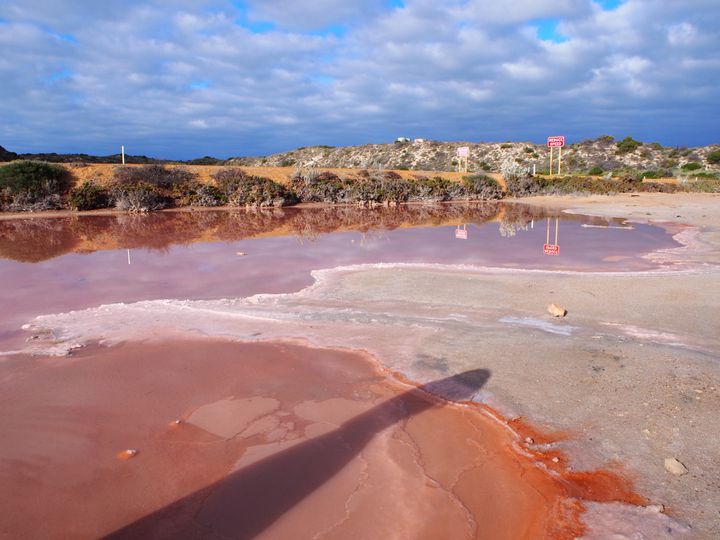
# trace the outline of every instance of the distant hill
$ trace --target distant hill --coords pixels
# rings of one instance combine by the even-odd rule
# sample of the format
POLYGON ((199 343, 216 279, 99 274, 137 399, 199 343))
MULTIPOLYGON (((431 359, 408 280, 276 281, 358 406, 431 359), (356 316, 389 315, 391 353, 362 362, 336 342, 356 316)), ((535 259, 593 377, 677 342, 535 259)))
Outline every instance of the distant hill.
MULTIPOLYGON (((264 157, 232 158, 224 163, 252 166, 300 166, 305 167, 410 169, 432 171, 451 171, 456 169, 457 148, 468 146, 470 171, 499 171, 503 163, 509 161, 529 167, 535 164, 538 171, 547 170, 549 162, 549 149, 544 145, 522 142, 489 143, 420 141, 341 147, 319 146, 301 148, 264 157)), ((587 172, 594 168, 606 171, 622 168, 656 172, 662 175, 689 163, 696 162, 704 169, 720 170, 720 164, 707 161, 709 154, 720 151, 720 144, 695 148, 675 147, 665 147, 656 143, 645 144, 629 138, 619 141, 607 135, 594 140, 587 140, 563 148, 562 156, 563 172, 587 172)))
MULTIPOLYGON (((549 163, 549 150, 546 146, 525 142, 446 142, 418 140, 383 144, 338 147, 326 146, 302 147, 292 151, 257 157, 238 157, 222 160, 207 156, 185 161, 174 161, 126 155, 126 163, 139 164, 181 163, 195 165, 287 166, 312 168, 400 169, 434 171, 452 171, 457 169, 457 149, 463 146, 469 147, 469 171, 500 171, 504 163, 515 163, 528 168, 535 165, 538 171, 547 171, 549 163)), ((563 172, 600 173, 623 168, 651 172, 658 176, 672 176, 674 170, 685 168, 691 170, 695 168, 720 172, 720 144, 693 148, 663 146, 657 143, 644 143, 628 138, 619 141, 608 135, 592 140, 586 140, 563 148, 562 158, 563 172)), ((121 155, 99 156, 49 153, 31 154, 18 154, 0 147, 0 161, 25 159, 64 163, 80 162, 117 164, 121 162, 121 155)))

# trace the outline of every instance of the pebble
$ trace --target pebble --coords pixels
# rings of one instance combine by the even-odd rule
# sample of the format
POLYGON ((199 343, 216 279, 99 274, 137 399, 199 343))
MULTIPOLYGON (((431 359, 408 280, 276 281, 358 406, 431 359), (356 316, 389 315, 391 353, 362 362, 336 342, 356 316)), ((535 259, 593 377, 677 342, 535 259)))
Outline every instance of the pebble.
POLYGON ((556 463, 560 463, 558 462, 560 461, 558 457, 553 457, 552 460, 552 462, 556 463))
POLYGON ((547 309, 549 313, 555 317, 563 317, 567 314, 567 310, 564 309, 564 308, 553 303, 552 303, 548 305, 547 309))
POLYGON ((534 439, 530 437, 526 437, 524 440, 525 443, 528 444, 534 444, 534 439))
POLYGON ((238 256, 245 256, 246 254, 245 252, 240 251, 236 253, 238 256))
POLYGON ((685 465, 675 458, 670 457, 664 459, 664 466, 667 471, 674 475, 679 476, 689 473, 685 465))

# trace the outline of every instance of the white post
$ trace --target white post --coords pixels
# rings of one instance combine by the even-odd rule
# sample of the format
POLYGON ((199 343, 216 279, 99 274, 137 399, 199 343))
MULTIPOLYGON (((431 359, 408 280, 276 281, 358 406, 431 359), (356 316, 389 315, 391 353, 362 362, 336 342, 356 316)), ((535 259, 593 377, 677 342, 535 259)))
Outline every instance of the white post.
POLYGON ((122 160, 122 164, 125 165, 125 154, 124 145, 122 145, 121 148, 122 160))
POLYGON ((533 176, 537 175, 536 174, 536 165, 534 162, 533 167, 533 176))

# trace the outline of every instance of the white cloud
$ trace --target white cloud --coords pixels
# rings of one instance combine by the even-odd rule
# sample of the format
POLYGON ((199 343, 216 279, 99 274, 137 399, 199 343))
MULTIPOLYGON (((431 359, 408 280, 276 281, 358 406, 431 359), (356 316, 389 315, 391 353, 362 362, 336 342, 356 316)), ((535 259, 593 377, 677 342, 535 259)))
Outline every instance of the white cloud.
POLYGON ((718 141, 716 96, 720 94, 720 5, 715 1, 627 0, 620 8, 606 12, 590 0, 521 0, 511 5, 485 0, 406 0, 404 9, 388 8, 386 1, 250 1, 245 12, 226 0, 167 0, 94 2, 81 0, 5 0, 0 6, 0 78, 0 99, 9 106, 0 126, 0 145, 13 150, 68 150, 102 152, 114 150, 120 137, 145 153, 171 157, 256 154, 316 143, 335 144, 390 141, 399 132, 421 132, 424 137, 478 140, 542 139, 546 124, 562 117, 561 127, 569 137, 589 137, 621 128, 636 136, 678 144, 718 141), (539 19, 555 21, 568 42, 539 41, 533 29, 539 19), (335 25, 346 27, 345 33, 323 31, 335 25), (259 20, 272 25, 253 29, 259 20), (656 111, 678 111, 672 115, 658 115, 656 111), (193 135, 202 128, 202 140, 193 135))

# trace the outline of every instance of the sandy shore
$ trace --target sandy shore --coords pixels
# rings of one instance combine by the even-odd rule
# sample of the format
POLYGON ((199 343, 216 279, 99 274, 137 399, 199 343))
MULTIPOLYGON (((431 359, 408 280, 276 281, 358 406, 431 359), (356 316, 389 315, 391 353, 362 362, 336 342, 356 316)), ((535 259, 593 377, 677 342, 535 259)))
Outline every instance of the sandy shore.
MULTIPOLYGON (((665 513, 691 525, 693 539, 719 537, 720 459, 716 441, 720 395, 720 343, 715 320, 720 307, 720 196, 689 194, 610 197, 528 199, 525 203, 556 206, 574 212, 627 218, 640 222, 683 223, 679 238, 687 247, 654 254, 667 264, 663 271, 616 274, 547 272, 430 265, 367 265, 314 273, 317 283, 299 293, 220 301, 157 301, 107 307, 37 318, 28 329, 41 337, 33 342, 36 352, 60 354, 80 344, 102 340, 107 344, 170 335, 211 336, 244 340, 298 338, 322 347, 347 347, 368 351, 388 367, 422 384, 468 370, 487 369, 491 377, 472 397, 499 410, 514 424, 524 421, 564 435, 524 443, 530 455, 552 452, 576 474, 599 467, 617 470, 634 481, 639 492, 655 505, 664 505, 665 513), (688 468, 688 473, 677 477, 664 470, 664 458, 676 458, 688 468), (544 310, 551 301, 562 305, 570 311, 564 320, 553 320, 544 310)), ((590 505, 583 519, 594 530, 631 536, 639 531, 651 538, 671 537, 659 509, 600 503, 590 505)))

